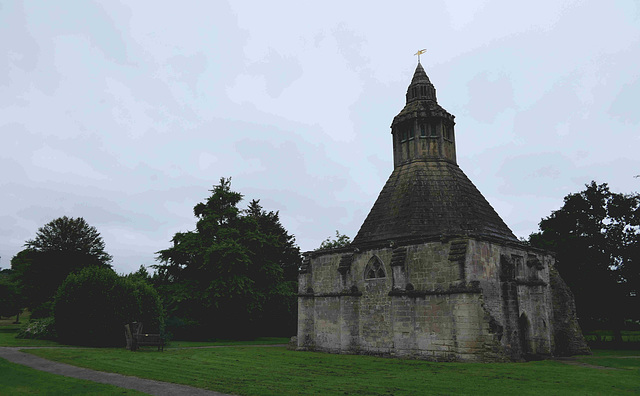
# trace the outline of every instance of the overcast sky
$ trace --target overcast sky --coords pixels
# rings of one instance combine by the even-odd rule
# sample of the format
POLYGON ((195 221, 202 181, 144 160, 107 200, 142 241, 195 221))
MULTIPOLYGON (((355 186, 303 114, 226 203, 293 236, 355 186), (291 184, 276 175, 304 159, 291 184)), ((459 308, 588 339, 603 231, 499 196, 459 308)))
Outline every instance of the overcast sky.
POLYGON ((155 252, 168 247, 175 232, 194 229, 193 205, 204 200, 221 177, 232 177, 232 188, 245 196, 244 204, 258 198, 265 209, 279 211, 282 222, 303 250, 312 250, 337 229, 353 238, 392 170, 391 120, 404 106, 405 94, 416 65, 415 51, 426 48, 422 63, 437 91, 439 104, 456 116, 458 163, 518 237, 528 237, 541 219, 560 207, 565 194, 582 190, 589 181, 607 182, 614 191, 628 193, 640 190, 640 123, 640 7, 638 1, 425 1, 407 2, 291 1, 172 1, 0 1, 0 267, 4 267, 42 225, 60 216, 83 217, 102 234, 116 270, 124 274, 154 263, 155 252))

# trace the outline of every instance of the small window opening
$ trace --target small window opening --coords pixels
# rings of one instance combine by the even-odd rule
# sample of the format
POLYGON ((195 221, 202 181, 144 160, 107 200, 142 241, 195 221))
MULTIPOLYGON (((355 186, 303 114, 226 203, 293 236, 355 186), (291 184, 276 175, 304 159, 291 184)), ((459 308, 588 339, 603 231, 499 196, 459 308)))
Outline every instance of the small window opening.
POLYGON ((420 124, 420 137, 422 138, 426 137, 426 128, 425 124, 420 124))
POLYGON ((431 124, 430 125, 430 137, 438 137, 436 125, 435 123, 431 124))
POLYGON ((409 128, 409 140, 414 139, 415 133, 413 126, 409 128))
POLYGON ((365 279, 372 279, 385 278, 386 276, 384 269, 384 267, 382 263, 378 257, 374 256, 370 260, 366 268, 365 273, 365 279))
POLYGON ((403 128, 401 132, 401 142, 405 142, 407 139, 407 130, 403 128))
POLYGON ((453 140, 452 131, 452 127, 449 125, 444 125, 445 131, 444 137, 448 140, 453 140))

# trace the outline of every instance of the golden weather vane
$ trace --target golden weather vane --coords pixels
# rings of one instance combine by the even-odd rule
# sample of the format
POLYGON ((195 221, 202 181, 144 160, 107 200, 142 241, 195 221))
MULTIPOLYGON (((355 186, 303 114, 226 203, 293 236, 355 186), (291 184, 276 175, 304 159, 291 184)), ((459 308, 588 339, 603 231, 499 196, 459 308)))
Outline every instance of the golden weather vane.
POLYGON ((417 55, 418 59, 418 63, 420 63, 420 55, 426 53, 426 49, 421 49, 423 50, 420 50, 414 54, 414 56, 417 55))

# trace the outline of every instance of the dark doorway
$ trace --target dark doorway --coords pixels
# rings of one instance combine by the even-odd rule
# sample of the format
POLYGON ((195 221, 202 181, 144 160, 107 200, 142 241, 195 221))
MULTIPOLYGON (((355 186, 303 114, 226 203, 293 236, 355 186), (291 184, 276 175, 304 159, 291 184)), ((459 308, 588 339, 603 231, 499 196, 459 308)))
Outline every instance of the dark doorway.
POLYGON ((518 322, 521 349, 523 357, 528 358, 533 352, 531 346, 531 337, 530 322, 525 312, 520 315, 518 322))

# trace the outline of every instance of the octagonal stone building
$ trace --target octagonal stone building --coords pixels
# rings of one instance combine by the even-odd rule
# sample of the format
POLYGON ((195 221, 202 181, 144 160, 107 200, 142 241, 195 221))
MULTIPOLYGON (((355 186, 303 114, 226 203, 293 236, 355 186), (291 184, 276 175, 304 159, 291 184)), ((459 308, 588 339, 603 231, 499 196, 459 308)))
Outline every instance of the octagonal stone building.
POLYGON ((589 352, 577 322, 572 294, 554 269, 554 256, 548 252, 530 247, 520 242, 456 163, 456 138, 454 117, 437 103, 436 90, 419 62, 406 94, 406 104, 391 124, 394 169, 351 245, 345 248, 307 252, 299 276, 297 349, 345 353, 374 354, 454 361, 513 361, 536 357, 589 352))

